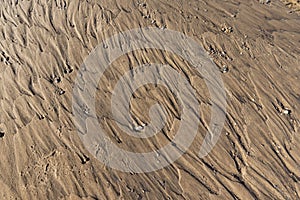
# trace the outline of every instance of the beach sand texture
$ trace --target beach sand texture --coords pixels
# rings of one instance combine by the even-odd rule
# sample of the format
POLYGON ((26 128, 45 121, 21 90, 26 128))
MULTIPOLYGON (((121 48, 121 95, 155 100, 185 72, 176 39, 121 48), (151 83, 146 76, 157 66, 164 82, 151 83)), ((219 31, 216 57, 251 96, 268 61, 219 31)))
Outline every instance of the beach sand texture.
POLYGON ((189 199, 300 199, 300 138, 299 134, 300 118, 300 28, 299 1, 221 0, 200 1, 160 0, 147 1, 61 0, 52 1, 40 0, 0 0, 0 6, 0 143, 0 199, 189 199), (189 36, 199 43, 209 54, 218 67, 225 85, 227 100, 226 121, 220 139, 210 154, 200 160, 198 154, 210 120, 210 97, 203 78, 195 73, 190 65, 178 56, 170 53, 153 49, 135 51, 122 56, 114 62, 99 83, 96 101, 98 106, 96 110, 101 125, 113 142, 121 148, 141 152, 150 151, 163 146, 173 137, 180 122, 180 109, 173 96, 165 87, 150 85, 139 88, 132 100, 132 112, 140 121, 147 122, 149 109, 155 102, 160 102, 168 111, 168 118, 165 128, 157 136, 146 139, 133 138, 119 130, 111 117, 110 101, 112 89, 122 74, 138 65, 154 62, 169 65, 182 73, 196 90, 200 104, 199 110, 201 117, 197 135, 188 151, 178 160, 166 168, 148 173, 126 173, 114 170, 104 165, 90 154, 84 146, 77 133, 72 112, 72 88, 78 72, 84 60, 95 47, 107 38, 120 32, 139 27, 155 27, 179 31, 189 36))

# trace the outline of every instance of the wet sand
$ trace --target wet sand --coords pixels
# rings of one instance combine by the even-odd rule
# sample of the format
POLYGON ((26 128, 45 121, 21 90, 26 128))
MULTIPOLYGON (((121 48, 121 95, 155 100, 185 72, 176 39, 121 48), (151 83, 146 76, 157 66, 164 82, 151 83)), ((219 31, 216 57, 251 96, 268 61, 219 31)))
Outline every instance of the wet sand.
POLYGON ((0 11, 0 38, 1 56, 0 69, 0 96, 1 108, 0 115, 0 199, 264 199, 300 199, 300 141, 299 137, 300 115, 300 58, 300 27, 299 4, 296 0, 272 1, 245 0, 241 1, 127 1, 65 0, 47 1, 42 0, 2 1, 0 11), (135 66, 149 62, 157 62, 169 65, 185 74, 198 93, 197 97, 200 102, 201 121, 196 138, 187 152, 170 166, 154 172, 137 174, 120 172, 107 167, 91 155, 84 146, 78 135, 72 111, 72 88, 78 72, 84 60, 97 45, 107 38, 122 31, 147 26, 176 30, 193 38, 207 51, 220 70, 225 86, 227 98, 226 122, 218 143, 207 157, 200 159, 198 154, 210 120, 210 97, 202 77, 195 75, 189 64, 175 55, 155 50, 133 52, 119 58, 106 73, 104 78, 99 82, 97 94, 97 115, 112 141, 121 148, 140 152, 153 150, 164 145, 174 136, 180 112, 170 93, 165 88, 152 85, 140 88, 132 102, 132 112, 142 121, 147 121, 149 108, 157 101, 169 109, 169 117, 165 128, 159 136, 143 140, 133 139, 119 130, 111 118, 110 101, 110 93, 119 76, 135 66))

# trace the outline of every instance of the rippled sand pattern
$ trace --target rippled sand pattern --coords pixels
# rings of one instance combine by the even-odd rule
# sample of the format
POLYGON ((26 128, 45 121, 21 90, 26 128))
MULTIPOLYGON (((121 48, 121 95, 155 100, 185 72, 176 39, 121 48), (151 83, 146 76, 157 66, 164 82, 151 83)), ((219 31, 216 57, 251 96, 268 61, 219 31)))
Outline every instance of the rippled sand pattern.
POLYGON ((38 0, 0 0, 0 6, 0 141, 0 199, 183 199, 300 199, 300 139, 299 135, 300 117, 300 26, 299 7, 296 1, 287 4, 276 0, 265 3, 256 0, 232 1, 196 1, 160 0, 148 1, 58 0, 54 1, 38 0), (198 92, 197 98, 201 103, 201 121, 196 139, 188 151, 178 160, 170 166, 158 171, 144 174, 124 173, 109 169, 87 152, 79 138, 74 124, 72 112, 72 88, 78 71, 84 60, 93 49, 106 38, 121 31, 146 26, 171 29, 187 34, 204 47, 221 71, 225 65, 229 72, 222 74, 228 102, 225 126, 220 139, 211 153, 202 160, 197 156, 208 126, 210 117, 210 99, 203 78, 195 74, 189 65, 178 56, 155 50, 133 52, 118 59, 100 82, 97 100, 99 106, 97 110, 103 126, 112 140, 122 148, 142 151, 154 149, 164 145, 168 141, 167 137, 173 137, 180 112, 170 93, 163 88, 152 85, 139 89, 132 103, 133 112, 140 119, 146 121, 149 107, 155 102, 159 101, 169 109, 169 116, 166 127, 157 138, 146 139, 142 142, 136 141, 118 130, 112 120, 109 104, 110 93, 119 76, 134 66, 149 62, 157 62, 169 65, 183 73, 198 92))

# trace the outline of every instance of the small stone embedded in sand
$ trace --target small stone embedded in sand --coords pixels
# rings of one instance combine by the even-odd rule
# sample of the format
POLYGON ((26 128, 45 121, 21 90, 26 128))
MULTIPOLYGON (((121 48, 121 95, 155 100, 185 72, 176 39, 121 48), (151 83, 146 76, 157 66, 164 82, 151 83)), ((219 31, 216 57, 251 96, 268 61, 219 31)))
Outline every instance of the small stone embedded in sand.
POLYGON ((90 110, 88 106, 87 105, 83 105, 82 108, 82 110, 87 116, 90 112, 90 110))
POLYGON ((0 134, 0 138, 3 138, 5 134, 5 133, 1 131, 0 134))
POLYGON ((134 130, 139 132, 143 130, 143 127, 141 126, 136 126, 138 127, 134 127, 134 130))
POLYGON ((209 45, 209 53, 211 54, 215 54, 216 52, 216 50, 211 46, 213 45, 209 45))
POLYGON ((147 6, 147 4, 146 3, 142 3, 139 2, 137 3, 139 7, 140 6, 144 8, 148 7, 147 6))
POLYGON ((61 95, 65 94, 65 91, 64 90, 60 90, 59 93, 59 95, 61 95))
POLYGON ((226 33, 230 33, 233 32, 233 28, 232 27, 228 27, 226 26, 222 28, 222 30, 221 28, 222 32, 226 33))
POLYGON ((72 68, 68 68, 64 70, 65 75, 66 74, 69 74, 73 72, 73 69, 72 68))
POLYGON ((259 0, 259 3, 264 4, 268 4, 272 1, 270 0, 259 0))
POLYGON ((291 110, 290 110, 286 108, 284 108, 282 112, 283 114, 288 115, 291 113, 291 110))
POLYGON ((134 130, 138 132, 140 132, 145 129, 143 128, 147 125, 143 123, 144 124, 139 125, 141 126, 134 127, 134 130))
POLYGON ((165 25, 163 25, 163 27, 162 25, 160 29, 164 30, 168 27, 165 25))
POLYGON ((54 76, 51 76, 50 82, 54 84, 56 84, 60 82, 61 82, 61 78, 57 76, 53 75, 54 76))
POLYGON ((151 18, 150 17, 149 13, 148 15, 143 15, 143 18, 147 19, 151 18))
POLYGON ((84 164, 85 164, 90 161, 90 158, 85 156, 81 158, 81 163, 84 164))
POLYGON ((226 73, 230 70, 229 69, 226 65, 223 65, 223 67, 221 71, 222 73, 226 73))

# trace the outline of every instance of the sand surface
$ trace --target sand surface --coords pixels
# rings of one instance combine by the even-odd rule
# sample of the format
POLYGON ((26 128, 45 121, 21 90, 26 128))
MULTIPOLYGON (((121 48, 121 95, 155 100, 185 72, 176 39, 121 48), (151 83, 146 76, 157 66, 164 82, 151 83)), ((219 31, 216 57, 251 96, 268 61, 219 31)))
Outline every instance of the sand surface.
POLYGON ((0 104, 0 199, 158 199, 300 199, 300 111, 300 28, 299 1, 293 0, 278 1, 238 0, 183 1, 169 0, 141 1, 109 0, 57 0, 53 1, 39 0, 0 0, 0 104), (154 49, 149 51, 139 50, 120 57, 106 72, 98 85, 97 98, 97 115, 111 140, 121 148, 141 152, 150 151, 165 145, 175 134, 177 125, 180 121, 180 109, 171 93, 163 87, 151 85, 139 88, 132 100, 132 111, 138 120, 147 122, 149 109, 155 102, 159 102, 167 108, 168 118, 165 128, 157 136, 147 139, 132 138, 118 129, 112 119, 110 105, 111 91, 121 75, 135 66, 153 62, 167 64, 184 74, 197 91, 201 118, 197 135, 188 151, 174 163, 162 169, 149 173, 125 173, 107 167, 88 152, 79 137, 74 121, 72 106, 72 89, 78 72, 84 60, 95 47, 108 37, 129 29, 149 26, 179 31, 193 38, 206 50, 219 68, 225 86, 227 99, 226 121, 220 139, 210 154, 204 158, 199 159, 198 154, 210 120, 210 97, 203 78, 195 73, 187 62, 175 55, 154 49), (221 73, 225 65, 228 71, 221 73))

